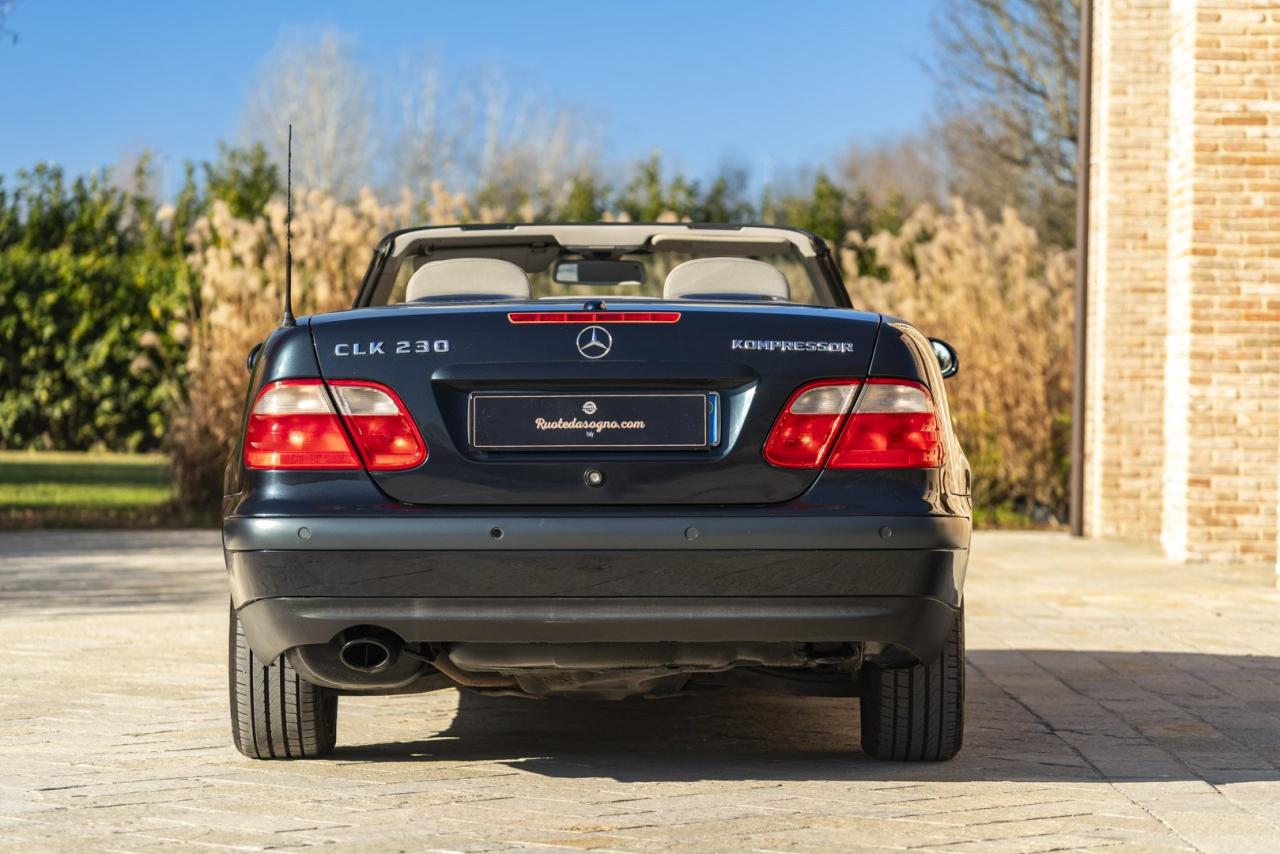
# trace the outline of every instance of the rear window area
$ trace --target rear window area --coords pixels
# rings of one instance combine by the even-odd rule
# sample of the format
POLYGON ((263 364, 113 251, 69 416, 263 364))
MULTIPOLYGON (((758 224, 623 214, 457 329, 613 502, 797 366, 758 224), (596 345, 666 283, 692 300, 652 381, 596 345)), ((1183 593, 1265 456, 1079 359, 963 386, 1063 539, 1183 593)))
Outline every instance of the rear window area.
MULTIPOLYGON (((616 260, 638 262, 644 270, 643 280, 637 284, 627 283, 615 285, 573 284, 555 281, 553 275, 554 263, 546 264, 542 270, 525 270, 529 279, 531 296, 533 300, 562 298, 643 299, 663 299, 663 289, 669 273, 680 264, 697 259, 717 256, 654 251, 619 255, 616 260)), ((789 302, 808 305, 833 305, 824 285, 816 286, 805 264, 793 256, 785 254, 749 256, 754 260, 768 264, 778 270, 785 277, 790 293, 789 302)), ((398 303, 406 301, 408 284, 414 273, 432 258, 410 255, 391 262, 397 264, 394 275, 394 283, 385 302, 398 303)), ((571 253, 565 253, 555 260, 564 261, 578 259, 582 256, 571 253)), ((501 257, 501 253, 491 254, 481 251, 473 257, 482 258, 501 257)), ((465 301, 455 295, 450 301, 465 301)))

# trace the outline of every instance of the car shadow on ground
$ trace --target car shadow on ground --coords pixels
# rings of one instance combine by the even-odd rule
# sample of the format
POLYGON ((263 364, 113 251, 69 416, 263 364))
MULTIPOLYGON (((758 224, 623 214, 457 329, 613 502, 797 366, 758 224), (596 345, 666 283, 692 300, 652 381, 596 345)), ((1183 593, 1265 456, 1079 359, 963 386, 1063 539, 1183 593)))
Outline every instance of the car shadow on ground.
MULTIPOLYGON (((1065 782, 1203 780, 1215 783, 1280 779, 1280 658, 1148 652, 1006 650, 970 652, 965 749, 955 761, 934 764, 886 763, 870 759, 859 750, 857 700, 776 696, 725 691, 650 701, 596 702, 508 698, 462 693, 452 725, 430 738, 337 748, 334 759, 372 762, 487 761, 550 777, 651 781, 744 780, 1028 781, 1065 782)), ((379 702, 413 703, 413 696, 379 702)))

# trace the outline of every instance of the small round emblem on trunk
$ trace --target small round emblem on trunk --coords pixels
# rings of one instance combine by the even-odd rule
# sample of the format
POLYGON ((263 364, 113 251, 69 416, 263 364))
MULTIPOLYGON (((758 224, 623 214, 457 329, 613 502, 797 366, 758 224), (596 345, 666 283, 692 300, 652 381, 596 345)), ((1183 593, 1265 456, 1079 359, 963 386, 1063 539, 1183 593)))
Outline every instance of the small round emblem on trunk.
POLYGON ((605 482, 605 476, 602 471, 595 469, 587 469, 584 473, 583 477, 584 481, 588 486, 595 487, 601 487, 605 482))
POLYGON ((593 325, 583 328, 578 335, 576 340, 577 348, 582 355, 589 359, 598 359, 604 357, 610 352, 612 345, 612 337, 608 330, 600 326, 593 325))

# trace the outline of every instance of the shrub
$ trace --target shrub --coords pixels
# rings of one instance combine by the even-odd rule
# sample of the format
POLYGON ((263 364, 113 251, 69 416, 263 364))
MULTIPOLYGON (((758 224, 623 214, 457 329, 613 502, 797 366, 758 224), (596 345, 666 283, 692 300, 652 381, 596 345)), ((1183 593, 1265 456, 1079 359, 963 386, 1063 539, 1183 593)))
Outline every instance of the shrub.
POLYGON ((187 267, 174 244, 170 218, 159 215, 149 194, 150 160, 145 155, 137 162, 130 185, 122 186, 97 173, 67 181, 61 169, 45 163, 19 173, 11 189, 0 180, 0 448, 149 450, 161 443, 164 405, 181 381, 181 343, 170 326, 186 297, 187 267))
POLYGON ((0 250, 0 448, 148 450, 159 446, 164 427, 163 412, 179 378, 170 373, 158 380, 151 368, 179 347, 168 331, 181 306, 185 267, 181 260, 141 254, 122 255, 78 253, 65 246, 42 251, 20 245, 0 250), (156 329, 165 331, 142 339, 143 332, 156 329))
POLYGON ((956 346, 962 367, 947 386, 955 426, 973 467, 976 504, 984 509, 1013 508, 1043 521, 1050 515, 1065 518, 1071 394, 1073 307, 1071 254, 1040 245, 1034 230, 1009 209, 997 223, 957 199, 951 212, 941 213, 924 205, 908 217, 899 232, 880 232, 866 239, 851 232, 841 252, 854 305, 908 318, 929 335, 945 339, 956 346), (877 275, 858 275, 858 263, 869 254, 874 258, 877 275))

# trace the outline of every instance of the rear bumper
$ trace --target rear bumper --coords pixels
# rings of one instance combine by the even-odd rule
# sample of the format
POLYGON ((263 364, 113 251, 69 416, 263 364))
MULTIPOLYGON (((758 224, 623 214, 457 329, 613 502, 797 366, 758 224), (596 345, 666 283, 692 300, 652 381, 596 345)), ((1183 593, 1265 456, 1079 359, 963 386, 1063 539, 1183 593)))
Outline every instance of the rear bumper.
POLYGON ((271 658, 294 646, 327 643, 340 632, 352 626, 371 625, 390 630, 407 641, 511 643, 698 642, 814 642, 873 641, 906 647, 922 660, 931 662, 940 652, 956 609, 932 597, 790 597, 775 599, 760 597, 581 597, 572 599, 531 597, 432 598, 428 597, 367 598, 285 597, 258 600, 239 610, 247 639, 260 655, 271 658))
POLYGON ((358 625, 381 625, 411 642, 864 641, 898 644, 929 661, 940 647, 961 599, 968 552, 970 520, 960 517, 787 516, 680 516, 409 517, 232 517, 225 522, 224 539, 233 600, 255 652, 268 659, 293 646, 328 642, 340 631, 358 625))

